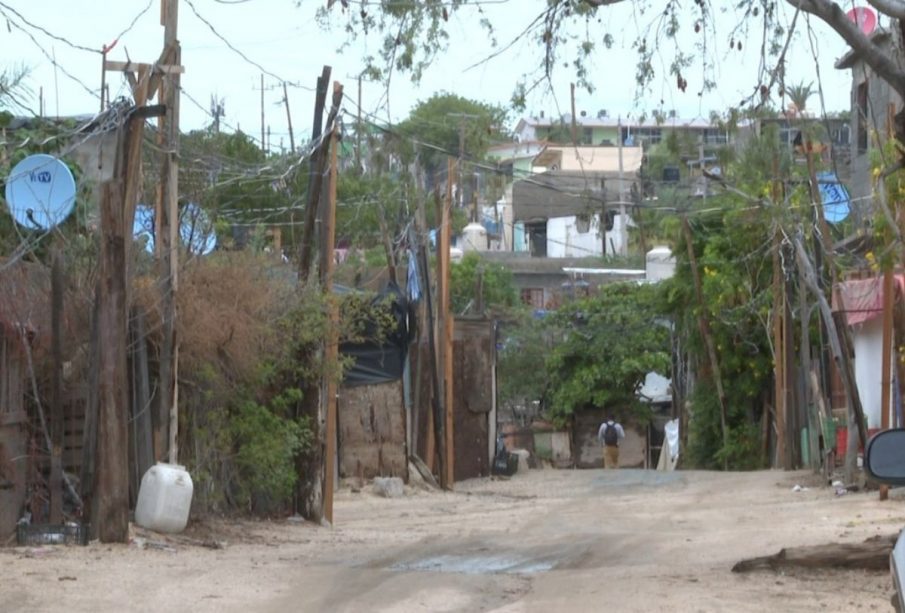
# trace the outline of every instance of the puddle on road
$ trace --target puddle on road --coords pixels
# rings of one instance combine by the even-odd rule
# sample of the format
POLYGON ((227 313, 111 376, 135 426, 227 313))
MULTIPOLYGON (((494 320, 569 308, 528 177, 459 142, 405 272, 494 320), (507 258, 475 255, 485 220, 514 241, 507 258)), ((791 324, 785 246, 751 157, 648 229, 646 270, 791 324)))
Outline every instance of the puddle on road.
POLYGON ((547 560, 537 560, 525 559, 504 555, 462 555, 449 554, 428 557, 394 564, 389 569, 400 571, 425 571, 470 574, 504 573, 515 574, 529 574, 548 571, 554 568, 558 560, 553 559, 547 560))
POLYGON ((637 486, 656 487, 685 483, 685 476, 676 470, 671 472, 634 469, 621 469, 610 471, 604 471, 594 479, 594 485, 599 486, 610 487, 614 486, 623 487, 637 486))

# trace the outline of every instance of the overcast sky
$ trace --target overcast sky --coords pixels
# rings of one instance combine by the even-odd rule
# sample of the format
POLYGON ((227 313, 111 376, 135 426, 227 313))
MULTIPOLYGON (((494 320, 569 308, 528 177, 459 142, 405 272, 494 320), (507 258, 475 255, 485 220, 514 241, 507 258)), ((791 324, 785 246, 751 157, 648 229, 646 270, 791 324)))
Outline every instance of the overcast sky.
MULTIPOLYGON (((271 146, 288 145, 288 130, 280 79, 304 86, 289 88, 289 100, 297 142, 310 132, 314 85, 324 63, 333 66, 333 78, 342 82, 351 98, 345 106, 352 113, 363 53, 378 49, 379 39, 353 45, 340 55, 336 50, 344 40, 340 2, 336 2, 335 32, 323 32, 313 17, 325 0, 191 0, 200 15, 248 59, 244 59, 217 37, 184 0, 179 5, 179 32, 184 67, 181 125, 184 131, 208 125, 211 95, 225 100, 224 130, 238 127, 258 139, 261 122, 260 66, 265 69, 264 120, 271 129, 271 146)), ((6 27, 0 30, 0 56, 6 68, 20 63, 30 68, 31 108, 37 112, 39 88, 43 88, 45 112, 50 115, 90 114, 98 111, 102 56, 69 44, 100 50, 136 21, 111 52, 108 59, 152 62, 160 55, 164 31, 159 22, 160 0, 0 0, 0 17, 6 17, 6 27), (67 41, 57 40, 26 24, 22 18, 67 41), (51 58, 55 56, 59 67, 55 72, 51 58)), ((654 110, 661 105, 683 117, 709 116, 711 110, 721 111, 751 92, 757 81, 759 31, 743 39, 743 52, 729 52, 725 36, 716 36, 717 90, 698 98, 699 67, 687 71, 688 87, 684 94, 675 87, 675 77, 661 76, 639 106, 635 106, 635 53, 630 47, 643 21, 629 1, 600 11, 600 22, 590 26, 614 35, 614 48, 598 55, 591 75, 598 88, 592 95, 578 90, 576 107, 593 115, 601 108, 615 116, 654 110)), ((526 40, 477 68, 465 69, 494 52, 487 35, 479 28, 476 8, 465 8, 450 19, 451 47, 429 67, 420 85, 413 85, 406 75, 394 75, 388 97, 382 84, 364 82, 362 106, 385 122, 402 120, 417 101, 443 90, 490 103, 507 105, 519 76, 535 69, 541 59, 540 48, 535 40, 526 40)), ((827 110, 848 110, 850 74, 833 69, 833 61, 846 51, 839 38, 820 22, 813 20, 818 60, 816 64, 799 18, 800 30, 789 52, 789 83, 818 81, 817 66, 825 90, 827 110)), ((534 19, 544 4, 541 0, 485 0, 482 9, 496 26, 499 44, 508 43, 534 19)), ((569 83, 575 78, 568 68, 557 67, 553 80, 528 97, 528 111, 556 114, 569 111, 569 83)), ((729 32, 737 19, 728 7, 717 19, 717 32, 729 32)), ((129 93, 120 74, 109 73, 111 97, 129 93)), ((791 21, 791 9, 779 1, 785 22, 791 21)), ((735 5, 728 0, 714 0, 714 7, 735 5)), ((820 110, 816 96, 809 105, 820 110)))

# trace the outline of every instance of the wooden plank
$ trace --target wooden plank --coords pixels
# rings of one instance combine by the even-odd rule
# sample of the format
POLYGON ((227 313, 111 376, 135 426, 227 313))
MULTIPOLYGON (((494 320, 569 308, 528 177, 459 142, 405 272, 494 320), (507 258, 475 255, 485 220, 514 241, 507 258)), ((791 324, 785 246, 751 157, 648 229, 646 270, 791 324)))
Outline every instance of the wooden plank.
POLYGON ((741 561, 733 566, 732 571, 737 573, 761 570, 776 570, 793 567, 802 568, 810 568, 859 569, 877 571, 889 571, 890 557, 898 535, 888 535, 871 537, 861 543, 835 543, 820 545, 785 548, 774 554, 741 561))
POLYGON ((338 411, 339 454, 339 473, 341 477, 359 477, 363 479, 371 479, 377 476, 395 476, 406 478, 407 474, 405 415, 401 381, 395 381, 386 383, 340 388, 339 393, 338 411))
POLYGON ((168 65, 115 61, 109 60, 104 62, 104 66, 105 70, 122 72, 131 72, 135 71, 146 70, 151 73, 171 75, 176 74, 184 74, 185 68, 180 65, 168 65))

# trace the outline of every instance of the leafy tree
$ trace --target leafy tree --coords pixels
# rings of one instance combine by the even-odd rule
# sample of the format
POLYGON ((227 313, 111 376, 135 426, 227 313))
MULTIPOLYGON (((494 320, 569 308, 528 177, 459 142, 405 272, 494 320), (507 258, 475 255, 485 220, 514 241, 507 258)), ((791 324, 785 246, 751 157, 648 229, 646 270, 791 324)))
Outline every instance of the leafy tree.
POLYGON ((512 273, 509 269, 499 264, 484 261, 477 252, 467 252, 460 261, 451 265, 450 299, 452 310, 457 313, 464 312, 475 300, 479 275, 481 282, 481 287, 484 303, 486 308, 507 309, 515 306, 518 298, 512 273))
MULTIPOLYGON (((696 203, 688 198, 681 203, 684 208, 692 207, 689 216, 693 232, 693 247, 702 281, 703 300, 699 302, 696 295, 684 236, 676 230, 676 277, 664 283, 669 311, 675 319, 678 334, 687 339, 687 349, 699 375, 691 400, 691 417, 689 427, 689 458, 692 465, 710 468, 721 467, 724 459, 730 468, 753 468, 762 462, 759 428, 763 404, 771 389, 773 354, 770 340, 773 270, 769 252, 776 227, 772 211, 752 209, 748 200, 731 193, 708 197, 706 212, 695 213, 696 203), (717 353, 726 399, 729 441, 723 445, 719 402, 710 374, 710 367, 698 326, 702 308, 708 319, 717 353)), ((775 134, 768 130, 744 149, 738 162, 725 169, 727 179, 749 193, 769 193, 774 160, 779 162, 781 173, 792 173, 794 169, 787 149, 781 149, 775 134)), ((792 215, 799 210, 797 193, 793 195, 785 214, 792 215)))
POLYGON ((570 303, 551 316, 551 324, 563 338, 552 350, 546 365, 550 380, 546 403, 547 412, 554 420, 563 421, 576 411, 597 406, 621 412, 639 411, 641 406, 635 395, 636 388, 650 371, 669 372, 671 363, 669 336, 669 325, 663 317, 658 287, 654 286, 621 283, 603 286, 599 295, 570 303))
POLYGON ((532 406, 535 402, 540 403, 547 389, 548 383, 547 371, 545 362, 554 345, 554 330, 541 318, 536 317, 525 309, 513 313, 501 323, 501 346, 499 352, 497 370, 500 402, 516 414, 523 410, 530 416, 532 406))
MULTIPOLYGON (((506 117, 506 112, 501 108, 448 93, 440 93, 416 104, 407 119, 398 125, 398 132, 407 137, 439 147, 442 151, 431 148, 418 151, 420 164, 430 174, 445 171, 447 156, 458 154, 460 141, 460 127, 465 127, 464 147, 467 159, 481 159, 496 136, 499 141, 498 132, 506 117)), ((414 159, 415 149, 410 145, 401 151, 408 160, 414 159)))

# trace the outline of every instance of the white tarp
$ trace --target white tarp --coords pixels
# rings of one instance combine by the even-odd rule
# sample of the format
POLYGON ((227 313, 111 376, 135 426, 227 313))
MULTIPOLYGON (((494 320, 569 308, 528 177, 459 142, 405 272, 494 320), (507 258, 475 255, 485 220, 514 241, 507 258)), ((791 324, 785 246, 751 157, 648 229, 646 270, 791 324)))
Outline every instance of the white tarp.
POLYGON ((671 471, 675 469, 679 455, 679 423, 678 419, 673 419, 666 423, 664 427, 665 436, 658 463, 657 470, 664 471, 671 471))

